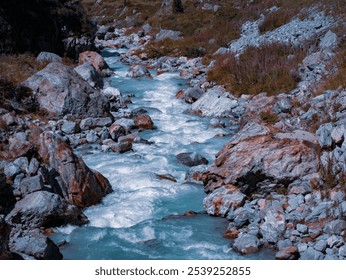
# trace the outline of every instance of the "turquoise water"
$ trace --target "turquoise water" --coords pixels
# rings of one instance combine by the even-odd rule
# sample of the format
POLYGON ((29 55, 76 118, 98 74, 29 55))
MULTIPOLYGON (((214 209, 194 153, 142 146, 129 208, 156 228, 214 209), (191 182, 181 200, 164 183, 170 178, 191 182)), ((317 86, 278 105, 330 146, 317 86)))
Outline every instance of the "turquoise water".
MULTIPOLYGON (((216 154, 230 137, 219 138, 214 136, 228 131, 220 128, 209 128, 209 119, 188 115, 182 113, 189 105, 175 98, 175 94, 185 86, 185 81, 180 79, 177 73, 166 73, 159 76, 152 72, 153 78, 132 79, 125 76, 129 67, 119 62, 118 57, 108 53, 106 59, 115 73, 109 80, 112 86, 119 88, 123 95, 129 94, 134 95, 130 109, 145 107, 155 124, 155 130, 140 133, 141 137, 154 143, 153 145, 133 144, 133 150, 124 154, 104 153, 94 151, 83 157, 88 166, 102 173, 111 182, 114 192, 106 197, 101 204, 87 208, 85 212, 91 222, 87 225, 79 228, 70 226, 57 229, 53 239, 58 242, 64 240, 68 243, 60 248, 65 259, 210 259, 238 259, 243 258, 232 251, 230 240, 222 238, 228 224, 225 219, 210 217, 203 213, 189 217, 181 215, 188 211, 202 212, 205 194, 201 184, 185 181, 185 175, 189 168, 177 163, 175 157, 179 153, 192 151, 200 153, 212 162, 216 154), (170 174, 176 178, 177 183, 157 179, 156 174, 170 174)), ((269 258, 265 253, 254 255, 250 258, 269 258)))

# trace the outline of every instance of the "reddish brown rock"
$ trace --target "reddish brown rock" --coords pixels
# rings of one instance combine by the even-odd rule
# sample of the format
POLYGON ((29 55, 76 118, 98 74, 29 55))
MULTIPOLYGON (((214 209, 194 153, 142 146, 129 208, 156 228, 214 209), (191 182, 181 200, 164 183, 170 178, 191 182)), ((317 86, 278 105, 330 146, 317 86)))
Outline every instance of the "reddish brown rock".
POLYGON ((84 52, 79 54, 79 64, 82 64, 86 62, 92 64, 97 71, 100 71, 104 69, 108 69, 109 68, 103 57, 99 54, 95 52, 91 51, 86 51, 84 52))
POLYGON ((149 115, 144 114, 140 114, 140 115, 135 116, 134 120, 135 124, 138 128, 138 129, 147 130, 152 130, 154 125, 149 115))
POLYGON ((156 178, 160 179, 161 180, 168 180, 173 182, 177 182, 177 181, 172 175, 168 174, 155 174, 156 178))
POLYGON ((98 172, 94 171, 87 167, 83 160, 75 155, 70 147, 60 138, 52 132, 44 132, 39 137, 36 143, 37 143, 38 152, 45 163, 56 170, 60 174, 62 181, 61 191, 67 201, 79 207, 85 207, 99 203, 104 196, 112 191, 109 181, 98 172))
POLYGON ((297 247, 293 247, 293 246, 291 247, 287 247, 283 249, 276 253, 276 259, 281 260, 293 260, 298 259, 299 253, 297 247))

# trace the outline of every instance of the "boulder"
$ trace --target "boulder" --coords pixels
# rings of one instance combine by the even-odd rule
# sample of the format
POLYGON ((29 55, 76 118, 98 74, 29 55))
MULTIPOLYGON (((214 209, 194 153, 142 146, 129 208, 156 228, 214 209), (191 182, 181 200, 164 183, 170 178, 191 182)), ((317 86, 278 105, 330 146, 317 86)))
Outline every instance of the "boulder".
POLYGON ((346 221, 338 219, 330 222, 325 225, 323 230, 324 230, 325 233, 330 234, 339 234, 343 231, 346 230, 346 221))
POLYGON ((332 139, 331 134, 333 129, 333 125, 330 123, 326 123, 328 124, 322 124, 318 130, 316 132, 317 137, 318 135, 318 140, 320 145, 322 148, 326 148, 331 147, 332 143, 332 139))
POLYGON ((133 65, 128 71, 126 75, 128 77, 134 78, 147 77, 151 77, 151 75, 149 71, 145 66, 141 65, 133 65))
POLYGON ((253 126, 248 125, 242 130, 237 133, 223 148, 216 156, 216 160, 211 166, 205 174, 203 180, 206 187, 206 191, 211 191, 219 186, 230 183, 237 186, 243 193, 248 194, 257 191, 266 193, 274 190, 276 186, 286 186, 297 179, 310 179, 315 176, 318 169, 318 162, 314 146, 310 145, 306 145, 301 141, 293 139, 275 139, 271 133, 259 125, 253 126), (254 131, 251 131, 253 127, 254 131))
POLYGON ((209 215, 217 216, 226 217, 229 212, 234 210, 244 205, 245 200, 246 196, 239 191, 236 187, 232 186, 223 186, 218 189, 210 194, 204 199, 203 204, 205 209, 209 215))
POLYGON ((263 237, 264 241, 275 244, 279 241, 286 229, 286 225, 284 212, 282 208, 281 209, 277 207, 271 207, 267 212, 264 218, 264 222, 260 226, 260 231, 263 237))
POLYGON ((76 156, 71 149, 58 135, 53 132, 43 132, 35 142, 37 146, 39 155, 46 164, 58 172, 61 178, 60 188, 61 190, 61 194, 71 203, 79 207, 85 207, 99 203, 104 196, 112 191, 109 181, 99 173, 88 168, 82 159, 76 156))
POLYGON ((95 52, 91 51, 86 51, 79 54, 79 64, 83 64, 86 62, 90 63, 97 71, 100 71, 105 69, 109 69, 109 67, 102 56, 99 54, 95 52))
POLYGON ((320 260, 324 259, 324 254, 316 250, 311 247, 310 247, 302 253, 299 259, 302 260, 320 260))
POLYGON ((53 227, 68 224, 72 224, 79 225, 87 223, 87 219, 79 208, 70 204, 60 196, 56 194, 45 191, 38 191, 27 195, 21 200, 17 202, 14 208, 6 217, 6 221, 10 224, 14 225, 17 224, 24 225, 30 228, 46 227, 53 227))
POLYGON ((61 127, 61 130, 66 134, 73 134, 78 133, 80 132, 80 128, 75 122, 71 121, 64 121, 61 127))
POLYGON ((139 114, 134 117, 134 122, 138 129, 145 130, 152 130, 154 126, 153 122, 149 115, 143 114, 139 114))
POLYGON ((297 247, 295 247, 291 246, 293 247, 288 247, 284 248, 278 252, 276 253, 275 258, 279 260, 294 260, 298 258, 299 253, 297 247))
POLYGON ((24 259, 29 259, 33 258, 39 260, 61 260, 63 257, 58 247, 51 239, 44 235, 37 229, 28 230, 16 232, 12 234, 10 243, 9 245, 12 251, 24 257, 24 259))
POLYGON ((39 62, 57 62, 62 63, 62 59, 59 55, 52 53, 42 51, 44 52, 40 52, 36 59, 39 62))
POLYGON ((210 90, 205 93, 195 102, 191 105, 190 110, 191 112, 195 112, 204 116, 211 117, 228 117, 232 109, 236 107, 238 104, 237 100, 233 99, 226 93, 221 93, 217 91, 210 90))
POLYGON ((104 85, 103 78, 97 70, 96 72, 96 70, 92 64, 88 62, 86 62, 74 68, 75 71, 86 81, 93 87, 94 87, 102 89, 104 85))
POLYGON ((251 254, 257 252, 259 249, 259 241, 257 237, 253 235, 245 234, 244 235, 238 236, 233 245, 233 249, 237 252, 241 254, 251 254))
POLYGON ((103 152, 107 152, 111 151, 117 153, 123 153, 128 151, 132 149, 132 144, 133 143, 124 141, 125 142, 119 142, 117 143, 110 139, 106 139, 108 140, 103 141, 102 150, 103 152))
POLYGON ((94 117, 109 116, 109 105, 107 99, 96 90, 91 87, 86 81, 71 68, 60 63, 55 62, 49 64, 42 70, 36 73, 25 81, 23 85, 29 87, 33 92, 40 105, 40 107, 47 111, 51 116, 57 117, 61 117, 67 114, 77 117, 94 117))
POLYGON ((176 156, 177 161, 181 164, 191 167, 193 166, 204 165, 208 164, 208 160, 199 154, 193 152, 190 152, 186 153, 181 153, 176 156))

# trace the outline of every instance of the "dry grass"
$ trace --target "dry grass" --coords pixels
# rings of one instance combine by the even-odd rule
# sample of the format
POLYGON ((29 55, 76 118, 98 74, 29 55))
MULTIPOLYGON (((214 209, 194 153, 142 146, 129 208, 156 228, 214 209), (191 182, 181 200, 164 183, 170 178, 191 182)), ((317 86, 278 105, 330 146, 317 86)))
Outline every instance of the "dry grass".
POLYGON ((45 63, 38 62, 34 56, 27 55, 21 54, 23 55, 4 56, 0 56, 0 76, 2 80, 5 80, 15 85, 19 84, 31 76, 38 71, 42 70, 49 62, 43 62, 45 63))
POLYGON ((274 95, 282 92, 286 92, 294 89, 298 81, 298 74, 297 69, 298 65, 305 56, 306 51, 303 49, 277 43, 268 45, 264 45, 258 48, 254 47, 250 47, 242 54, 237 58, 233 53, 229 54, 219 55, 216 59, 215 67, 208 73, 208 80, 213 81, 225 86, 228 90, 238 96, 245 94, 257 94, 262 92, 266 92, 270 95, 274 95))

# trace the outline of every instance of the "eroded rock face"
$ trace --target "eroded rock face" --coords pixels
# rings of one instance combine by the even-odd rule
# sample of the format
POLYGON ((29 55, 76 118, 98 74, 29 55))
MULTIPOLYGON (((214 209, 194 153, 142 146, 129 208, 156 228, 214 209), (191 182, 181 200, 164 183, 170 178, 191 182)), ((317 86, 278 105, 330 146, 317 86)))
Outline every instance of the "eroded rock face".
POLYGON ((98 91, 94 89, 79 75, 71 68, 60 63, 55 62, 50 64, 42 70, 38 72, 25 81, 23 84, 32 90, 42 109, 47 110, 49 114, 55 117, 61 117, 67 114, 80 117, 84 116, 93 117, 109 116, 109 105, 106 98, 98 91))
POLYGON ((44 162, 59 173, 61 178, 61 184, 60 186, 61 192, 65 199, 71 203, 79 207, 85 207, 99 203, 104 196, 112 191, 109 181, 98 172, 94 171, 87 167, 83 160, 75 155, 70 147, 60 138, 54 132, 44 132, 39 137, 38 142, 38 152, 44 162))
POLYGON ((229 183, 236 185, 244 194, 249 194, 254 191, 269 192, 274 188, 280 186, 287 186, 297 178, 302 179, 317 175, 315 173, 318 168, 318 163, 313 145, 306 144, 306 141, 301 141, 294 139, 276 139, 274 135, 264 128, 262 130, 253 134, 249 130, 245 134, 240 131, 232 140, 225 145, 221 151, 217 154, 215 163, 210 167, 205 175, 205 183, 207 191, 212 191, 216 188, 229 183))

